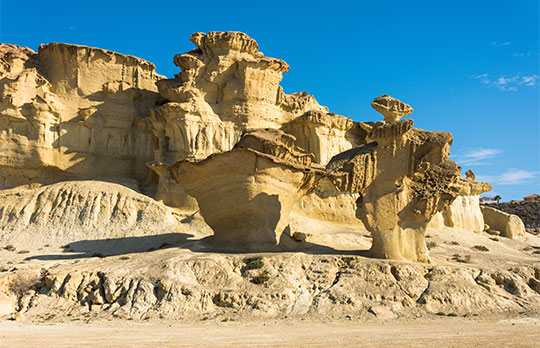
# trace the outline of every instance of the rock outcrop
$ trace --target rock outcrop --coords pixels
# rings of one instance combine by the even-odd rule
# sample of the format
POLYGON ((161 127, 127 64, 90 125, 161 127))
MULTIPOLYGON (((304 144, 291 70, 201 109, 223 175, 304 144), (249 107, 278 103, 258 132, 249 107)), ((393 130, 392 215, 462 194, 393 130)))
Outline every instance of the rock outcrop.
POLYGON ((421 262, 430 262, 425 242, 425 234, 428 223, 435 214, 448 208, 459 194, 459 167, 448 159, 452 137, 450 133, 442 132, 430 132, 414 128, 412 119, 391 122, 384 121, 364 126, 370 131, 367 137, 368 144, 345 152, 334 157, 327 166, 328 177, 341 192, 359 192, 360 196, 356 204, 357 216, 373 235, 372 255, 376 257, 421 262))
POLYGON ((372 107, 383 115, 386 122, 395 122, 400 120, 401 118, 410 114, 413 112, 413 108, 409 105, 399 100, 388 95, 381 95, 383 96, 374 99, 371 104, 372 107))
POLYGON ((214 241, 220 246, 238 247, 244 250, 263 250, 276 247, 280 242, 283 232, 287 229, 292 208, 299 198, 315 187, 324 174, 324 168, 313 163, 313 156, 294 145, 294 137, 279 130, 266 129, 246 132, 232 150, 226 152, 214 154, 203 160, 188 160, 180 161, 170 168, 170 174, 177 182, 182 184, 188 194, 196 198, 199 205, 201 214, 214 232, 214 241))
POLYGON ((31 183, 52 183, 67 179, 128 178, 135 179, 142 183, 148 179, 149 170, 144 163, 152 159, 156 143, 147 114, 160 98, 155 83, 163 77, 155 73, 154 65, 141 59, 101 49, 68 44, 53 43, 40 46, 37 54, 29 49, 7 44, 0 45, 0 170, 0 188, 8 188, 31 183))
MULTIPOLYGON (((159 93, 167 100, 164 104, 152 110, 153 131, 159 142, 159 147, 155 154, 153 167, 161 179, 158 194, 165 201, 174 202, 175 198, 168 196, 170 179, 167 172, 159 169, 185 159, 202 159, 214 153, 231 150, 245 130, 259 128, 268 128, 279 129, 282 125, 311 110, 326 113, 328 108, 319 105, 313 97, 304 92, 291 94, 285 94, 279 84, 283 75, 290 67, 280 59, 266 57, 259 51, 257 43, 248 35, 238 32, 194 33, 190 39, 198 48, 174 57, 174 62, 182 71, 173 79, 166 79, 158 82, 159 93)), ((183 199, 178 205, 188 204, 187 199, 183 199)), ((181 189, 175 188, 177 197, 181 189)))
MULTIPOLYGON (((106 250, 115 253, 123 251, 129 239, 136 239, 140 237, 174 233, 180 230, 180 219, 174 211, 158 202, 123 185, 97 181, 68 181, 39 187, 21 187, 0 191, 0 242, 7 244, 23 244, 27 247, 46 245, 62 245, 68 242, 76 242, 84 248, 82 240, 92 245, 87 239, 100 240, 106 250)), ((139 251, 145 251, 150 247, 148 243, 141 243, 139 251)))
POLYGON ((486 183, 473 181, 474 175, 471 176, 472 171, 469 170, 466 174, 466 178, 462 178, 457 182, 460 187, 459 195, 449 207, 443 211, 436 214, 429 223, 428 228, 434 230, 446 228, 450 228, 462 231, 479 233, 484 231, 484 218, 480 208, 479 199, 481 194, 492 189, 491 185, 486 183))
POLYGON ((509 214, 491 207, 485 206, 481 206, 481 210, 486 224, 489 225, 490 229, 495 231, 499 231, 501 236, 506 237, 511 239, 524 240, 526 231, 524 224, 520 218, 517 215, 509 214))

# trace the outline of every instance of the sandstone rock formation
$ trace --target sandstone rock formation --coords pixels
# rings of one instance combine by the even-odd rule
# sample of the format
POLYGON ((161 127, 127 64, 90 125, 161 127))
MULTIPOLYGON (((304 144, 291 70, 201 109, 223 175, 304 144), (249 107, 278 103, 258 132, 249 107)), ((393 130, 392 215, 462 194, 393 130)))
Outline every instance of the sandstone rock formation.
POLYGON ((521 240, 525 238, 525 234, 526 232, 524 224, 520 218, 517 215, 509 214, 491 207, 485 206, 481 206, 481 209, 485 223, 489 225, 490 229, 501 232, 500 235, 508 238, 513 239, 521 240))
POLYGON ((448 208, 436 214, 429 223, 428 228, 433 230, 442 229, 446 227, 461 231, 474 232, 479 233, 484 231, 484 218, 480 208, 479 199, 481 194, 492 189, 491 185, 486 183, 473 181, 474 175, 471 176, 472 171, 466 171, 466 178, 462 178, 457 182, 460 188, 459 195, 448 208))
POLYGON ((385 122, 394 122, 400 120, 401 118, 410 114, 413 112, 413 108, 409 105, 387 95, 382 95, 381 97, 375 98, 371 104, 374 109, 382 114, 383 114, 385 122))
MULTIPOLYGON (((159 146, 155 154, 153 168, 163 168, 185 159, 202 159, 214 153, 227 151, 233 148, 244 130, 258 128, 272 128, 279 129, 282 125, 311 110, 327 113, 327 108, 320 106, 313 97, 304 92, 291 94, 285 94, 279 84, 282 78, 282 73, 288 71, 288 65, 280 59, 265 57, 258 49, 257 42, 243 33, 235 32, 194 33, 190 39, 198 48, 174 57, 174 62, 182 71, 173 79, 166 79, 158 82, 159 93, 167 100, 164 104, 152 110, 153 131, 159 142, 159 146)), ((169 198, 167 193, 169 185, 161 182, 171 183, 166 170, 155 170, 160 178, 160 188, 157 193, 166 201, 171 202, 176 198, 169 198)), ((189 204, 188 199, 176 204, 189 204)))
POLYGON ((334 157, 327 166, 328 176, 340 191, 361 193, 357 203, 357 216, 373 235, 372 255, 376 257, 421 262, 430 262, 425 242, 425 235, 427 224, 436 213, 445 210, 459 194, 459 167, 448 159, 452 137, 450 133, 442 132, 430 132, 413 128, 413 120, 408 120, 389 122, 384 121, 365 126, 370 131, 367 137, 369 143, 365 145, 345 152, 334 157))
POLYGON ((152 157, 156 142, 152 134, 150 120, 144 118, 160 98, 155 83, 162 77, 155 73, 154 65, 141 59, 101 49, 67 44, 52 43, 40 46, 37 54, 29 49, 7 44, 0 45, 0 166, 0 188, 7 188, 30 183, 50 183, 68 179, 84 179, 120 177, 146 182, 149 172, 145 165, 152 157))
POLYGON ((220 245, 239 247, 243 250, 263 250, 274 247, 280 243, 281 237, 289 223, 289 215, 295 202, 303 195, 317 185, 318 181, 324 174, 323 168, 313 163, 313 156, 294 145, 294 137, 279 130, 266 129, 246 132, 232 150, 226 152, 214 154, 203 160, 183 160, 171 167, 170 172, 173 178, 185 188, 186 192, 197 199, 202 216, 214 232, 214 240, 220 245))

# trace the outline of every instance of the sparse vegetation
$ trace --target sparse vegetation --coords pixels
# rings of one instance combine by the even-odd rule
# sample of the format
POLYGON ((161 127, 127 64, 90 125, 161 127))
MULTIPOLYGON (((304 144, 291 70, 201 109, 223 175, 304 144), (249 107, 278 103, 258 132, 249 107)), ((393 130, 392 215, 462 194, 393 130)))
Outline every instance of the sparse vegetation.
POLYGON ((9 244, 5 246, 4 249, 8 251, 15 251, 16 249, 13 245, 9 244))
POLYGON ((446 313, 442 312, 438 312, 436 313, 435 314, 435 315, 440 316, 446 316, 446 313))
POLYGON ((447 316, 452 317, 458 317, 458 314, 456 313, 450 313, 448 314, 447 315, 447 316))
POLYGON ((265 272, 262 273, 252 278, 252 282, 255 284, 263 284, 269 280, 270 278, 269 274, 265 272))
POLYGON ((259 257, 255 257, 257 258, 249 258, 244 260, 244 261, 246 264, 246 265, 245 269, 248 270, 260 269, 264 267, 264 261, 259 257))
POLYGON ((131 258, 127 256, 122 256, 118 259, 121 260, 128 260, 131 258))
POLYGON ((473 249, 484 252, 488 252, 489 250, 488 248, 482 245, 477 245, 473 246, 473 249))
POLYGON ((497 241, 498 243, 499 239, 495 237, 491 237, 493 238, 490 238, 490 240, 495 241, 497 241))
POLYGON ((437 247, 437 243, 434 241, 428 241, 426 244, 427 248, 431 250, 432 249, 436 247, 437 247))
POLYGON ((18 254, 26 254, 30 252, 29 250, 21 250, 16 253, 18 254))
POLYGON ((471 260, 471 255, 463 255, 463 256, 458 254, 454 254, 452 258, 453 261, 464 263, 469 263, 471 260))

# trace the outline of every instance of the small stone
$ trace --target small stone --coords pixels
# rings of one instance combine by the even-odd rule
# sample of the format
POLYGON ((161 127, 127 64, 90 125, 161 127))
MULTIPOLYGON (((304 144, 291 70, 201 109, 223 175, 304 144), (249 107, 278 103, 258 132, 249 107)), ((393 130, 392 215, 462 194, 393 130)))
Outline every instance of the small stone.
POLYGON ((393 319, 397 317, 395 313, 388 308, 384 306, 374 306, 369 309, 370 313, 374 314, 377 318, 384 319, 393 319))
POLYGON ((293 237, 293 239, 300 242, 305 240, 307 236, 305 233, 301 232, 294 232, 293 237))

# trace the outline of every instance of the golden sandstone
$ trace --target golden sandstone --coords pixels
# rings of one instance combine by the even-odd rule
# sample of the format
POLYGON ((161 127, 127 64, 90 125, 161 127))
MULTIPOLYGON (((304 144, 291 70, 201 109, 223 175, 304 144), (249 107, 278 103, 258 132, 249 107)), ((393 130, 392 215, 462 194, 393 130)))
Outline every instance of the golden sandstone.
MULTIPOLYGON (((477 232, 483 231, 485 213, 480 212, 478 196, 492 187, 475 181, 471 171, 462 179, 457 165, 448 159, 452 137, 450 133, 425 131, 413 127, 413 119, 400 120, 414 111, 411 106, 387 95, 375 98, 371 105, 384 116, 384 121, 360 122, 332 113, 305 92, 286 94, 279 84, 289 66, 282 60, 264 56, 253 39, 241 32, 193 33, 190 39, 197 48, 174 57, 174 62, 181 70, 172 80, 156 74, 154 65, 144 60, 97 48, 55 43, 40 46, 38 52, 8 44, 0 45, 0 189, 5 190, 0 212, 0 231, 26 230, 45 233, 55 226, 47 216, 40 219, 28 218, 28 213, 55 214, 57 210, 48 208, 60 201, 64 210, 81 217, 80 227, 74 219, 72 230, 85 230, 85 217, 110 229, 114 226, 96 218, 99 214, 132 216, 142 203, 157 207, 148 219, 168 218, 170 212, 193 213, 199 211, 214 233, 215 246, 228 246, 243 250, 301 247, 302 242, 291 243, 295 232, 306 237, 306 231, 291 231, 289 215, 368 229, 373 237, 372 253, 374 257, 429 262, 424 236, 429 228, 454 228, 477 232), (84 179, 121 184, 139 192, 123 192, 114 212, 104 203, 116 189, 110 184, 98 186, 104 194, 94 192, 84 179), (22 189, 26 198, 16 204, 13 200, 22 189), (73 198, 57 201, 66 195, 73 198)), ((513 238, 521 234, 503 223, 515 218, 489 213, 490 226, 502 226, 502 235, 513 238)), ((140 214, 133 224, 146 224, 145 215, 140 214)), ((151 234, 153 229, 145 227, 140 233, 151 234)))

